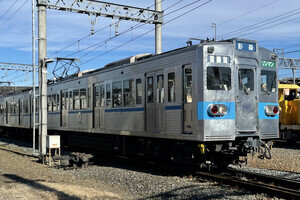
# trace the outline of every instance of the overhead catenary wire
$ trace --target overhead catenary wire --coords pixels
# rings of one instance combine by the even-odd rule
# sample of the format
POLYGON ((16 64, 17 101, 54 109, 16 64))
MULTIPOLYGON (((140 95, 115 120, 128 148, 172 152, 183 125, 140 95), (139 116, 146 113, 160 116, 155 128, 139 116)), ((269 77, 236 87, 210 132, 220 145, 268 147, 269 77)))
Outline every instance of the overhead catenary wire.
MULTIPOLYGON (((91 48, 94 47, 93 49, 79 58, 80 59, 91 53, 97 49, 105 44, 107 44, 107 42, 119 36, 129 32, 133 30, 141 27, 147 24, 139 23, 135 25, 134 26, 127 29, 117 35, 113 36, 114 37, 109 38, 97 43, 85 48, 80 50, 80 51, 75 52, 65 56, 65 57, 69 57, 74 55, 91 48)), ((180 11, 185 8, 190 6, 201 1, 202 0, 197 0, 195 1, 190 3, 183 6, 168 13, 163 16, 167 16, 176 12, 180 11)), ((179 3, 183 1, 184 0, 179 0, 179 1, 166 8, 164 11, 165 11, 173 7, 179 3)))
MULTIPOLYGON (((99 55, 88 60, 81 64, 82 65, 92 61, 93 60, 94 60, 104 55, 121 47, 135 40, 140 38, 145 35, 155 30, 155 28, 154 28, 128 41, 109 50, 99 55)), ((194 8, 189 10, 190 11, 187 11, 172 19, 164 23, 163 25, 165 25, 185 15, 199 8, 200 7, 201 7, 207 4, 212 1, 214 0, 210 0, 206 1, 206 2, 199 5, 194 8)), ((199 3, 200 0, 198 0, 199 3)))
POLYGON ((0 28, 2 28, 2 26, 3 26, 11 19, 16 15, 19 11, 28 1, 29 0, 25 0, 23 4, 8 18, 5 22, 0 25, 0 28))
MULTIPOLYGON (((235 19, 239 19, 249 14, 257 11, 261 9, 271 5, 277 2, 278 1, 280 0, 275 0, 269 3, 267 3, 259 7, 246 12, 247 13, 242 14, 232 18, 221 23, 216 24, 219 26, 217 27, 219 27, 225 24, 227 24, 231 22, 237 20, 235 19)), ((206 33, 213 29, 211 26, 210 28, 203 32, 199 34, 201 36, 206 33)))
POLYGON ((268 24, 278 22, 276 21, 282 20, 295 15, 299 14, 300 12, 298 12, 295 11, 299 11, 300 9, 300 8, 295 9, 276 16, 259 22, 251 25, 249 26, 244 27, 231 32, 217 36, 220 38, 220 37, 222 38, 229 37, 231 35, 236 35, 247 31, 252 30, 256 28, 261 27, 268 24), (284 16, 284 15, 288 15, 289 16, 284 16), (296 12, 294 13, 292 12, 296 12), (283 16, 285 17, 282 17, 283 16))
POLYGON ((15 1, 7 10, 0 18, 0 21, 11 9, 19 0, 15 0, 15 1))
MULTIPOLYGON (((72 43, 51 54, 50 55, 49 57, 51 57, 56 54, 76 44, 83 40, 96 34, 97 33, 98 33, 106 29, 118 24, 120 22, 116 21, 118 22, 115 22, 104 27, 95 31, 92 35, 92 33, 79 39, 72 43)), ((154 6, 155 6, 155 4, 151 4, 153 5, 147 7, 148 9, 154 6)), ((158 2, 159 3, 163 2, 164 1, 166 0, 160 0, 162 1, 158 2)), ((184 0, 180 0, 182 1, 184 0)), ((67 55, 66 57, 68 57, 67 55)))

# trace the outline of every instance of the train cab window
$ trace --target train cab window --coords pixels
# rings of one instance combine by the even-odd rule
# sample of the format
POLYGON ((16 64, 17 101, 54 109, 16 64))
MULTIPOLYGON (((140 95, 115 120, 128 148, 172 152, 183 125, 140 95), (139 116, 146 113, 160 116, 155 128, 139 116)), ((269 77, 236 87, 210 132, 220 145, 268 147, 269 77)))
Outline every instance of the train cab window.
POLYGON ((109 107, 111 106, 111 86, 112 85, 108 84, 106 86, 106 106, 109 107))
POLYGON ((262 70, 261 73, 261 91, 262 91, 268 94, 271 93, 275 93, 276 91, 276 73, 277 72, 273 71, 262 70))
POLYGON ((245 92, 252 91, 254 90, 254 73, 253 69, 240 69, 239 72, 239 90, 245 90, 245 92))
POLYGON ((112 97, 113 107, 121 107, 122 105, 122 92, 121 81, 117 82, 112 83, 112 97))
POLYGON ((127 106, 133 106, 134 104, 134 97, 133 84, 134 84, 133 80, 124 80, 123 83, 123 99, 125 108, 127 106))
POLYGON ((185 103, 192 103, 192 70, 191 68, 187 68, 186 70, 185 68, 184 84, 184 97, 185 103))
POLYGON ((153 77, 148 77, 147 80, 147 102, 150 103, 154 103, 154 99, 153 86, 153 77))
POLYGON ((207 67, 207 89, 210 90, 230 90, 231 88, 231 69, 228 67, 207 67))
POLYGON ((141 79, 136 79, 136 103, 137 105, 142 104, 142 83, 141 79))
POLYGON ((79 110, 80 108, 80 101, 79 90, 74 90, 73 93, 73 104, 74 110, 79 110))
POLYGON ((175 73, 173 72, 169 73, 168 74, 168 102, 174 102, 175 100, 175 73))
POLYGON ((80 108, 82 109, 86 109, 88 107, 88 103, 87 94, 86 95, 87 90, 85 89, 80 89, 80 108))
POLYGON ((162 75, 158 75, 157 78, 157 101, 155 102, 159 103, 163 103, 164 101, 164 76, 162 75))

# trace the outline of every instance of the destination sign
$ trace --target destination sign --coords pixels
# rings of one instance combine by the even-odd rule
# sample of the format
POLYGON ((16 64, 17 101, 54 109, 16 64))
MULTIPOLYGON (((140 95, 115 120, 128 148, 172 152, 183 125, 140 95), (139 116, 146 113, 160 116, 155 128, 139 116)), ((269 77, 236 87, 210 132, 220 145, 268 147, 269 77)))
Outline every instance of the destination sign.
POLYGON ((245 42, 236 41, 236 49, 239 50, 254 52, 256 52, 256 45, 255 43, 251 43, 245 42))
POLYGON ((276 68, 276 64, 275 61, 268 61, 262 60, 261 63, 262 68, 263 67, 276 68))

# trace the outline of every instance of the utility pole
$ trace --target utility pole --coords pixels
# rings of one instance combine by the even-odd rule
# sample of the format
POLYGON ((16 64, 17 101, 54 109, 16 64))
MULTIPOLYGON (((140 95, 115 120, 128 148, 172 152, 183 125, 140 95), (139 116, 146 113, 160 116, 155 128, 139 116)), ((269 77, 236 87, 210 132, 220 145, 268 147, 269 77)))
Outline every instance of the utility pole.
POLYGON ((214 27, 214 41, 217 41, 216 32, 216 23, 212 23, 212 27, 214 27))
POLYGON ((45 0, 43 5, 42 3, 37 4, 38 8, 38 46, 39 50, 38 50, 39 72, 39 126, 39 143, 40 157, 41 155, 44 163, 44 157, 46 154, 46 147, 47 125, 47 70, 46 66, 47 50, 47 43, 46 36, 47 38, 46 29, 46 2, 45 0))
POLYGON ((33 155, 35 154, 35 150, 36 146, 35 142, 36 140, 35 136, 36 128, 36 117, 35 113, 36 109, 35 94, 36 94, 35 91, 35 5, 34 1, 36 0, 32 0, 32 59, 33 77, 33 88, 32 92, 33 100, 33 116, 32 114, 33 120, 32 124, 33 130, 33 155))
MULTIPOLYGON (((155 53, 157 54, 161 54, 162 50, 162 24, 160 23, 156 23, 155 26, 155 53)), ((161 0, 155 0, 155 11, 160 12, 162 11, 162 5, 161 0)))

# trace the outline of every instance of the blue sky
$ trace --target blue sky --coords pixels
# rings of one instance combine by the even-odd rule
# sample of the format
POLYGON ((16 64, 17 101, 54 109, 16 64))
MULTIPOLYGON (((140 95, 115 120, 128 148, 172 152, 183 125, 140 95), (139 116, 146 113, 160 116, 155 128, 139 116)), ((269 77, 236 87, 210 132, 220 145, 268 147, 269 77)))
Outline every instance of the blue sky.
MULTIPOLYGON (((253 0, 249 1, 243 0, 212 0, 203 6, 199 6, 209 0, 162 0, 162 7, 166 15, 165 23, 185 13, 188 13, 163 26, 162 41, 163 52, 184 46, 190 37, 203 38, 213 38, 214 32, 210 23, 217 23, 217 39, 224 39, 236 37, 258 40, 259 45, 269 49, 278 48, 284 48, 285 57, 300 58, 300 52, 289 53, 300 49, 300 0, 253 0), (200 7, 192 11, 196 6, 200 7), (180 8, 178 12, 172 12, 180 8), (189 4, 191 6, 183 7, 189 4)), ((123 58, 142 53, 155 53, 154 31, 136 39, 135 38, 154 28, 154 25, 148 24, 121 35, 94 49, 89 47, 115 36, 115 30, 113 26, 100 31, 86 39, 79 40, 91 33, 90 19, 87 15, 51 10, 47 10, 48 57, 71 57, 80 58, 82 64, 80 66, 81 70, 100 68, 106 64, 123 58), (136 40, 112 51, 111 50, 132 39, 136 40), (59 50, 73 43, 70 47, 64 50, 59 50)), ((31 0, 19 0, 12 6, 15 0, 10 1, 0 0, 0 62, 32 64, 31 13, 31 0), (10 7, 12 8, 6 13, 10 7)), ((30 79, 22 72, 2 71, 1 76, 3 81, 17 81, 16 85, 31 85, 30 79)), ((137 0, 128 1, 122 0, 115 0, 109 2, 146 8, 153 5, 155 1, 137 0)), ((108 26, 113 23, 112 19, 99 17, 95 26, 96 31, 108 26)), ((121 21, 118 31, 120 33, 135 26, 137 22, 121 21)), ((280 70, 280 77, 291 76, 291 70, 280 70)), ((49 66, 50 75, 53 66, 49 66)), ((295 75, 300 76, 300 72, 295 75)))

